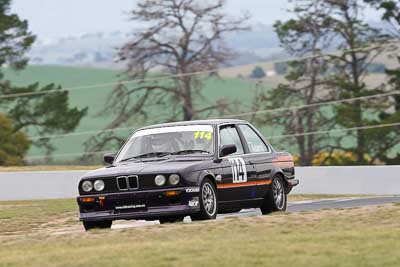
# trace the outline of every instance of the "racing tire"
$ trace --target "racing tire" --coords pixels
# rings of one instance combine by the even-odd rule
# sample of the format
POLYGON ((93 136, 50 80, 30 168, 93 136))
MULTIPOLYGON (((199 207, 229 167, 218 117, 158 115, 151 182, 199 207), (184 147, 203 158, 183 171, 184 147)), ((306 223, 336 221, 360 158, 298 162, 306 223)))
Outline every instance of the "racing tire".
POLYGON ((83 221, 83 225, 86 231, 89 231, 93 229, 110 229, 112 225, 112 221, 83 221))
POLYGON ((199 203, 200 207, 200 211, 196 214, 191 216, 192 221, 193 220, 206 220, 215 219, 217 215, 218 207, 217 191, 214 184, 212 182, 209 178, 205 178, 202 182, 200 188, 199 203))
POLYGON ((173 223, 183 221, 183 217, 169 216, 167 217, 162 217, 158 219, 161 225, 162 224, 169 223, 173 223))
POLYGON ((287 203, 287 197, 286 188, 283 179, 278 175, 274 177, 273 177, 270 190, 268 190, 268 192, 264 198, 264 200, 260 208, 263 215, 268 214, 272 212, 281 212, 286 211, 287 203))

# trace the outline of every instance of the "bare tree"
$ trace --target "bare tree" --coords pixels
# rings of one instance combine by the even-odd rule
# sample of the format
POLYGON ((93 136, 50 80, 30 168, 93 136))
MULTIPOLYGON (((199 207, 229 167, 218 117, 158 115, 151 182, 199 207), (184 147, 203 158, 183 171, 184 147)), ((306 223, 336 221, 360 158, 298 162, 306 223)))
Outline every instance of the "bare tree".
MULTIPOLYGON (((143 123, 157 111, 161 111, 162 118, 158 117, 159 121, 190 120, 215 113, 222 114, 228 107, 227 99, 218 99, 210 103, 200 94, 205 76, 191 75, 193 73, 215 69, 233 58, 234 54, 224 43, 225 34, 248 29, 246 23, 248 19, 247 15, 235 18, 230 17, 224 13, 225 0, 210 1, 196 0, 140 0, 131 14, 131 20, 137 25, 143 25, 142 29, 135 30, 132 40, 127 43, 119 50, 118 57, 120 61, 127 64, 127 68, 122 76, 124 80, 140 80, 136 83, 129 85, 122 83, 114 89, 102 114, 115 113, 115 118, 106 128, 114 128, 129 122, 131 118, 135 116, 135 123, 143 123), (173 79, 154 80, 156 73, 163 75, 175 75, 173 79)), ((155 117, 151 121, 158 121, 155 117)), ((98 142, 101 136, 96 138, 98 142)))

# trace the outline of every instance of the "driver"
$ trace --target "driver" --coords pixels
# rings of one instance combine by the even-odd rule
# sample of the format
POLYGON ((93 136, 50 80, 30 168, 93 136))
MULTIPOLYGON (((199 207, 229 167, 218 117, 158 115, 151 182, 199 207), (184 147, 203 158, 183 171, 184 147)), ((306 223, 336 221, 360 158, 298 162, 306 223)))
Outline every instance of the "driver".
POLYGON ((151 145, 152 152, 172 152, 176 151, 174 148, 174 143, 176 143, 175 138, 174 140, 175 136, 172 134, 167 134, 163 133, 165 134, 158 134, 151 136, 150 143, 150 147, 151 145))

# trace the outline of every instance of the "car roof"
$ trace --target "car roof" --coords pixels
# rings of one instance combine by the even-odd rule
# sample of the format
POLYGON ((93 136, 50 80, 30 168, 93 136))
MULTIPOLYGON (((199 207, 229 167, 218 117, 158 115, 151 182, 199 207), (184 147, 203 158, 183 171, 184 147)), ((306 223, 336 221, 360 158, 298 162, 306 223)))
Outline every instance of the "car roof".
POLYGON ((248 123, 247 121, 236 119, 212 119, 208 120, 196 120, 188 121, 174 122, 159 124, 152 125, 141 128, 137 130, 151 129, 154 128, 167 127, 175 126, 196 125, 217 125, 230 123, 234 124, 239 123, 248 123))

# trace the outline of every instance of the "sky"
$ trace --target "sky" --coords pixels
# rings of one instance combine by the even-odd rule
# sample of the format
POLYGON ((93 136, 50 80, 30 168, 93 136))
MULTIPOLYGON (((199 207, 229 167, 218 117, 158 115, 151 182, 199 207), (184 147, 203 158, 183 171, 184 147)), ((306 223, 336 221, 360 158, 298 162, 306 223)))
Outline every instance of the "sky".
MULTIPOLYGON (((132 24, 128 20, 128 11, 134 8, 136 0, 33 0, 13 0, 12 11, 17 13, 22 18, 28 20, 31 30, 36 34, 43 37, 53 37, 69 35, 76 35, 89 32, 99 32, 128 31, 132 28, 132 24)), ((254 21, 272 25, 275 20, 284 18, 287 4, 285 0, 227 0, 227 9, 230 14, 235 15, 247 10, 251 13, 254 21)))
MULTIPOLYGON (((85 33, 122 31, 127 32, 133 27, 132 23, 128 21, 128 11, 133 9, 137 0, 33 0, 13 0, 12 7, 12 11, 17 13, 22 18, 28 20, 31 30, 40 37, 57 37, 71 35, 79 35, 85 33)), ((273 24, 277 19, 284 19, 288 17, 287 9, 288 5, 287 0, 227 0, 227 10, 229 14, 235 15, 239 14, 243 11, 247 11, 251 14, 253 23, 260 22, 269 25, 273 24)), ((376 13, 371 12, 367 15, 372 18, 377 17, 376 13)))

